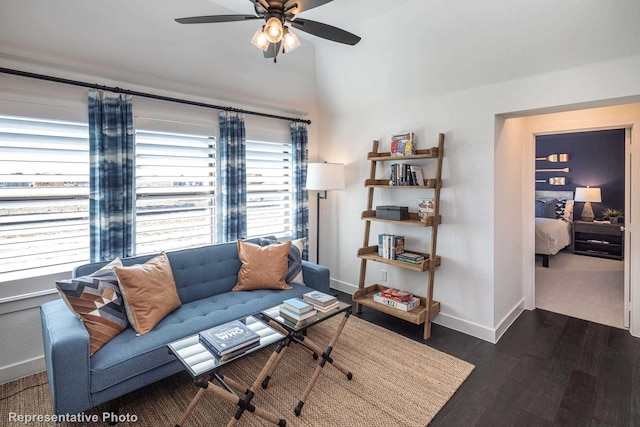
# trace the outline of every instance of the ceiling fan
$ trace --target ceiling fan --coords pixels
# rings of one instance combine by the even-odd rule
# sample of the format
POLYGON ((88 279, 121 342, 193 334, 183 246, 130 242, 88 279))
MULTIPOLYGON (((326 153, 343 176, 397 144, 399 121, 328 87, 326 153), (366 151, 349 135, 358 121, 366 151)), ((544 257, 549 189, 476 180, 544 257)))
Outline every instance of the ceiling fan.
POLYGON ((273 58, 275 63, 277 55, 282 47, 282 53, 290 52, 300 46, 300 41, 287 25, 316 36, 329 40, 349 45, 356 45, 362 38, 344 30, 322 23, 306 19, 298 18, 297 14, 333 1, 334 0, 287 0, 283 1, 271 0, 248 0, 253 4, 256 15, 216 15, 180 18, 174 20, 181 24, 216 23, 264 19, 265 24, 257 30, 250 43, 262 50, 265 58, 273 58))

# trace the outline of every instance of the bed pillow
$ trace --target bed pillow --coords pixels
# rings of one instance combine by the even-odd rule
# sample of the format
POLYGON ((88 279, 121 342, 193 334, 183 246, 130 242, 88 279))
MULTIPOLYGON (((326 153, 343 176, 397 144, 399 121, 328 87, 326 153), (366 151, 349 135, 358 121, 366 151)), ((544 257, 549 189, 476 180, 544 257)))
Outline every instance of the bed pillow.
POLYGON ((89 335, 89 354, 92 355, 127 327, 128 323, 122 296, 117 277, 112 267, 122 266, 121 259, 117 259, 90 275, 55 282, 56 288, 63 300, 74 314, 81 320, 89 335))
POLYGON ((178 295, 174 278, 169 260, 165 252, 161 253, 143 264, 138 264, 126 267, 113 267, 119 281, 125 304, 128 319, 136 331, 138 336, 148 333, 167 315, 182 305, 178 295))
POLYGON ((556 217, 564 219, 568 221, 573 221, 573 214, 574 200, 557 200, 556 207, 556 217))
POLYGON ((283 290, 292 289, 285 281, 288 269, 288 256, 291 245, 290 241, 283 243, 262 246, 238 240, 238 255, 242 265, 238 274, 237 283, 232 291, 246 291, 260 289, 268 289, 283 290))
MULTIPOLYGON (((287 284, 294 283, 305 286, 304 281, 302 263, 303 258, 302 257, 306 242, 306 238, 297 239, 291 240, 291 246, 288 258, 288 272, 285 280, 287 284)), ((279 243, 277 240, 267 239, 262 238, 261 241, 261 246, 265 246, 270 244, 279 243)))
POLYGON ((556 217, 556 207, 557 199, 551 199, 549 200, 536 200, 535 205, 535 216, 539 218, 550 218, 554 219, 558 217, 556 217))

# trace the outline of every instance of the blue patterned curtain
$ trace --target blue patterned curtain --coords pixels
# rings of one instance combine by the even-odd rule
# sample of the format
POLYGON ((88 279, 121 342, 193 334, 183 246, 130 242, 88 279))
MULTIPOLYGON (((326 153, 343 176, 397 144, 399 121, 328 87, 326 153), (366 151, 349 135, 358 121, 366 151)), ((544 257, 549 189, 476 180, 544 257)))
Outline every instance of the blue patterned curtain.
MULTIPOLYGON (((309 234, 308 192, 305 188, 306 184, 308 156, 308 138, 306 124, 298 122, 291 122, 291 135, 293 151, 293 167, 294 171, 293 188, 293 215, 294 239, 305 238, 308 242, 309 234)), ((306 245, 303 254, 303 259, 308 260, 308 250, 306 245)))
POLYGON ((90 89, 88 100, 89 110, 90 161, 90 253, 91 261, 104 261, 134 255, 134 240, 133 236, 135 188, 134 177, 134 131, 131 95, 116 94, 90 89))
POLYGON ((231 112, 222 112, 219 114, 220 136, 221 190, 221 209, 223 242, 246 238, 247 232, 246 205, 246 141, 244 117, 240 114, 231 112))

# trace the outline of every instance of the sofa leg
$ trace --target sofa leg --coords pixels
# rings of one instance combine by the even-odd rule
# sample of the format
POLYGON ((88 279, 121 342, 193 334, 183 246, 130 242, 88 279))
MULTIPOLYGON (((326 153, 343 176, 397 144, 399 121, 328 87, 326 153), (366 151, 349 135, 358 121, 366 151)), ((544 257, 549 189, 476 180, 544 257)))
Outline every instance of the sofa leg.
POLYGON ((120 401, 121 398, 118 397, 108 402, 107 407, 108 405, 108 409, 110 416, 108 422, 108 424, 112 426, 117 424, 118 417, 119 413, 120 401))

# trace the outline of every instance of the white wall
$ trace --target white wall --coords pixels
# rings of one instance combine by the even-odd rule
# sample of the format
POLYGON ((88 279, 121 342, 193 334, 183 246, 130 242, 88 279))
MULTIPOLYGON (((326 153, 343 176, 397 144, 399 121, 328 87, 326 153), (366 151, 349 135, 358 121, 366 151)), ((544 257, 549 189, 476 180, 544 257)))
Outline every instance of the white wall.
MULTIPOLYGON (((502 202, 512 200, 517 216, 524 212, 521 171, 524 152, 515 142, 523 125, 506 124, 501 117, 513 117, 551 111, 559 111, 632 102, 640 96, 640 81, 632 70, 640 68, 640 56, 635 55, 606 62, 499 83, 444 95, 401 101, 389 97, 386 101, 368 105, 355 112, 327 113, 320 128, 321 152, 331 153, 333 159, 347 164, 348 187, 336 197, 330 198, 326 208, 336 220, 323 222, 325 239, 321 256, 332 272, 334 286, 352 290, 358 283, 359 260, 355 253, 361 244, 364 225, 359 216, 367 201, 363 184, 369 165, 365 158, 373 139, 381 139, 383 148, 388 143, 390 134, 399 130, 416 131, 419 148, 435 145, 438 131, 446 133, 441 214, 443 219, 438 238, 438 252, 442 257, 442 267, 436 272, 435 299, 441 302, 441 313, 434 322, 495 342, 521 309, 524 296, 523 277, 526 266, 523 242, 524 224, 512 219, 503 220, 502 202)), ((416 273, 389 269, 389 283, 423 295, 425 279, 416 273)), ((399 226, 375 224, 371 232, 396 232, 408 235, 408 247, 427 247, 428 237, 399 226)), ((375 204, 391 204, 396 202, 411 205, 416 196, 398 189, 395 193, 376 191, 375 204)), ((369 263, 367 283, 377 282, 380 267, 369 263)), ((344 78, 339 73, 326 78, 344 78)))

